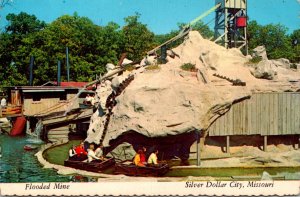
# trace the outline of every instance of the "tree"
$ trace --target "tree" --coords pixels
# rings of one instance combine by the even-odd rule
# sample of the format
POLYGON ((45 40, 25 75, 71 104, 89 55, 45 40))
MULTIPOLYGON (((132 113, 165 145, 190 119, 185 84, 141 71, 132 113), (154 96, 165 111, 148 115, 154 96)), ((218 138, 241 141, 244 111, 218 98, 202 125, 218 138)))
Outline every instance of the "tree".
POLYGON ((249 49, 251 50, 258 46, 263 45, 266 47, 266 50, 269 58, 273 59, 282 58, 292 59, 293 55, 292 49, 291 46, 291 40, 289 36, 287 34, 287 28, 284 26, 280 24, 269 24, 264 26, 260 25, 255 21, 252 21, 248 23, 248 39, 249 49))
POLYGON ((298 30, 294 30, 292 34, 290 36, 291 42, 292 40, 293 56, 292 61, 295 62, 300 62, 300 29, 296 29, 298 30))
POLYGON ((125 25, 122 29, 124 41, 124 49, 123 47, 124 52, 127 52, 127 57, 135 61, 136 60, 141 60, 146 53, 146 52, 150 50, 155 46, 154 37, 154 33, 148 30, 147 26, 146 25, 139 22, 140 14, 137 13, 136 15, 132 16, 130 16, 124 19, 126 24, 125 25))

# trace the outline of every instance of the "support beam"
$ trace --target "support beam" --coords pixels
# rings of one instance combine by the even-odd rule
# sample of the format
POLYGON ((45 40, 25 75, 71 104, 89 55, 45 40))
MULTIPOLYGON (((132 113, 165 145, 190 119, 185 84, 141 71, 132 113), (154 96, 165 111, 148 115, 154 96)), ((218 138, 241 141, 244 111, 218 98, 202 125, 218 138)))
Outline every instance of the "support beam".
POLYGON ((295 145, 295 149, 298 150, 299 149, 300 137, 299 135, 296 135, 296 140, 294 141, 296 141, 295 145))
POLYGON ((266 153, 267 151, 267 136, 264 136, 264 144, 263 149, 266 153))
POLYGON ((201 164, 201 148, 200 141, 200 137, 198 137, 197 142, 197 166, 200 166, 201 164))
POLYGON ((226 153, 229 153, 230 155, 230 136, 226 136, 226 153))

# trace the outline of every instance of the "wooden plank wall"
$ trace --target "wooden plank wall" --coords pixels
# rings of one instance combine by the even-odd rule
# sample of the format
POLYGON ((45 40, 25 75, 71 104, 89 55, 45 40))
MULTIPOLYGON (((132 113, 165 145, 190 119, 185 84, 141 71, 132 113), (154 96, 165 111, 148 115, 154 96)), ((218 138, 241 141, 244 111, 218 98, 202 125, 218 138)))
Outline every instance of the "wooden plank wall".
POLYGON ((63 111, 67 109, 67 105, 68 101, 73 102, 76 102, 76 103, 74 103, 73 107, 79 107, 79 103, 77 103, 78 102, 76 99, 73 101, 72 98, 73 98, 77 95, 75 94, 67 94, 67 100, 60 100, 60 98, 41 98, 41 100, 39 101, 33 101, 33 99, 31 98, 24 98, 24 115, 29 116, 35 115, 40 113, 43 112, 56 112, 63 111))
POLYGON ((243 101, 232 106, 232 107, 229 111, 214 122, 209 129, 209 136, 245 135, 285 135, 300 134, 300 93, 283 92, 285 93, 257 93, 252 95, 250 99, 243 101))

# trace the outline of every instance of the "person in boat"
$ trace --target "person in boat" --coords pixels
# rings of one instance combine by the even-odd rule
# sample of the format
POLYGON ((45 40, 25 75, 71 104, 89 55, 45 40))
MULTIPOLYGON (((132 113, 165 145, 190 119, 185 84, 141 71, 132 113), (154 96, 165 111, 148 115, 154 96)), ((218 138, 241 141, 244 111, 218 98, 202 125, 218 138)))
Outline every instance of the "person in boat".
POLYGON ((142 151, 140 155, 140 162, 144 164, 145 166, 147 164, 146 157, 146 151, 147 151, 146 147, 142 147, 142 151))
POLYGON ((78 160, 82 160, 86 159, 88 153, 85 151, 84 146, 84 142, 81 142, 80 145, 75 148, 76 156, 76 157, 78 160))
POLYGON ((102 159, 104 159, 103 152, 103 145, 100 145, 97 149, 96 147, 95 154, 96 156, 102 159))
POLYGON ((69 159, 72 159, 70 160, 75 159, 76 155, 76 151, 75 150, 76 146, 74 144, 69 150, 69 159))
POLYGON ((139 149, 135 156, 133 160, 134 165, 141 167, 145 167, 145 165, 141 160, 141 155, 143 154, 143 150, 141 149, 139 149))
POLYGON ((158 160, 157 156, 158 154, 158 150, 157 149, 153 151, 149 157, 147 163, 150 165, 154 165, 154 166, 158 165, 158 160))
POLYGON ((88 151, 88 162, 91 162, 97 160, 101 160, 101 158, 97 157, 94 150, 94 144, 90 144, 88 151))
POLYGON ((84 101, 84 104, 90 105, 93 97, 89 96, 91 95, 89 94, 88 93, 84 101))

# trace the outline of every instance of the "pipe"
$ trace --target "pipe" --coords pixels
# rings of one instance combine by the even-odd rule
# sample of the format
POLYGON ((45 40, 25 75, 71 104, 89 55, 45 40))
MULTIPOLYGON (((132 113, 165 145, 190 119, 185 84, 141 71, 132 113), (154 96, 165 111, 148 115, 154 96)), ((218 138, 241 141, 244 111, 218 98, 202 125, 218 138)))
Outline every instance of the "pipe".
POLYGON ((61 84, 61 64, 60 60, 58 60, 57 71, 57 86, 60 86, 61 84))
POLYGON ((69 59, 69 51, 67 46, 66 48, 66 60, 67 74, 67 80, 69 83, 70 79, 70 73, 69 70, 70 72, 69 59))
POLYGON ((34 60, 34 56, 31 56, 30 59, 29 74, 30 74, 29 79, 29 86, 32 86, 33 84, 33 70, 34 60))

